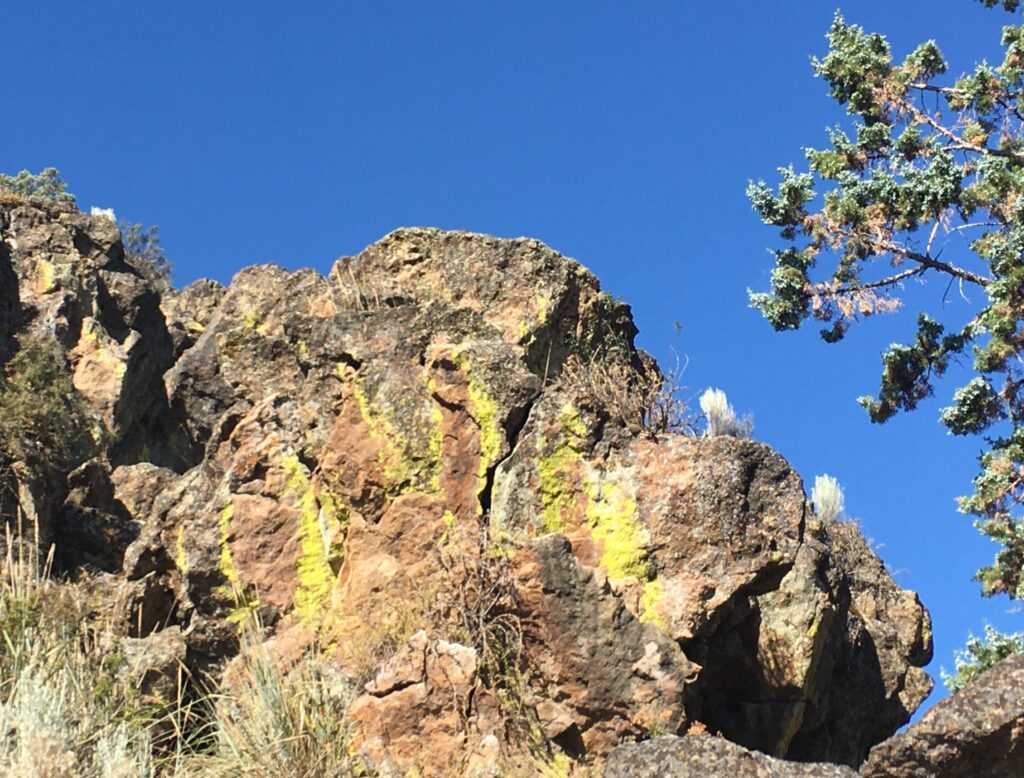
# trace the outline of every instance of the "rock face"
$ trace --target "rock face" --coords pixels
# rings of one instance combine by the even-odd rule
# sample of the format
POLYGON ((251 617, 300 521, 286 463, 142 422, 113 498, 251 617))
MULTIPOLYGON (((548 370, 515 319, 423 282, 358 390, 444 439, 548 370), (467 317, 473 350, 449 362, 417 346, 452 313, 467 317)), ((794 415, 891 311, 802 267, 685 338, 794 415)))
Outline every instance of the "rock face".
POLYGON ((1003 660, 957 694, 939 703, 917 723, 872 749, 868 761, 861 767, 861 775, 873 778, 922 778, 926 776, 996 778, 1007 778, 1024 775, 1024 654, 1003 660))
POLYGON ((238 625, 254 613, 279 645, 330 647, 330 660, 365 691, 349 710, 353 736, 366 764, 383 773, 522 772, 600 764, 617 745, 702 726, 740 744, 780 757, 855 765, 908 718, 928 693, 929 617, 913 593, 898 589, 853 526, 822 522, 807 504, 800 478, 777 453, 753 441, 652 433, 622 411, 624 399, 642 406, 659 375, 651 358, 634 348, 631 311, 602 292, 592 273, 536 241, 424 229, 398 230, 354 257, 339 260, 327 276, 266 265, 242 270, 227 288, 208 281, 162 295, 127 263, 114 225, 61 205, 0 204, 0 338, 53 342, 103 430, 106 452, 46 486, 22 467, 19 481, 68 572, 115 579, 132 599, 138 640, 172 629, 190 669, 216 672, 238 649, 238 625))
POLYGON ((875 746, 857 772, 837 765, 776 760, 721 738, 704 735, 680 737, 662 737, 636 744, 624 745, 612 751, 604 774, 605 778, 641 778, 670 775, 679 776, 725 775, 738 777, 783 778, 790 776, 889 778, 1016 778, 1024 774, 1024 654, 1003 660, 958 693, 940 702, 915 724, 875 746))
POLYGON ((706 735, 696 735, 684 737, 661 737, 641 743, 624 746, 613 752, 604 773, 605 778, 661 778, 666 775, 675 778, 705 778, 709 776, 732 776, 736 778, 855 778, 857 773, 847 767, 818 763, 800 763, 776 759, 757 752, 749 751, 723 738, 706 735))

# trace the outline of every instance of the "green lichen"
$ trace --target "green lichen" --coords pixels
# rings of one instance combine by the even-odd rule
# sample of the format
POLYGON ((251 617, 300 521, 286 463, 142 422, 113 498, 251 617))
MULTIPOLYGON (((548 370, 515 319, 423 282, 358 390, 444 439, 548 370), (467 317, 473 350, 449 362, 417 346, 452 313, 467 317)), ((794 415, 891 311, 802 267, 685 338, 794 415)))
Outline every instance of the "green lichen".
POLYGON ((805 709, 803 703, 795 703, 790 706, 788 712, 784 713, 784 721, 779 739, 773 754, 778 757, 783 757, 787 752, 791 742, 799 731, 804 722, 804 715, 805 709))
POLYGON ((295 456, 287 456, 282 464, 286 477, 285 494, 291 493, 296 501, 299 512, 299 556, 297 562, 298 585, 295 596, 296 607, 300 618, 305 624, 316 625, 323 622, 336 580, 336 567, 340 563, 343 551, 341 543, 347 524, 347 513, 326 490, 318 499, 311 482, 308 471, 295 456))
POLYGON ((579 449, 582 440, 588 431, 580 418, 579 411, 570 403, 565 403, 559 418, 559 431, 555 441, 555 449, 549 454, 538 459, 538 471, 540 486, 541 524, 544 531, 550 533, 563 531, 566 527, 576 498, 574 478, 580 467, 582 459, 579 449))
POLYGON ((649 538, 646 529, 637 516, 637 504, 622 485, 600 473, 588 478, 588 502, 586 514, 592 537, 603 544, 601 563, 612 581, 633 577, 643 581, 649 578, 651 569, 647 548, 649 538))

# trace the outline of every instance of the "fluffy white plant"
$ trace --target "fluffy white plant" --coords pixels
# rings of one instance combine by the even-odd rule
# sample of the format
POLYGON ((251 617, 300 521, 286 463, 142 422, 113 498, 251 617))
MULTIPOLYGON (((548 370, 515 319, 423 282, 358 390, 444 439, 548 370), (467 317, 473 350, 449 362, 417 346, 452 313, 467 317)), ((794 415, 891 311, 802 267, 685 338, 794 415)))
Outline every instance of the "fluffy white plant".
POLYGON ((102 216, 107 218, 111 221, 115 223, 117 222, 116 216, 113 208, 101 208, 93 206, 90 213, 93 216, 102 216))
POLYGON ((699 402, 700 407, 707 421, 706 436, 710 437, 719 436, 729 436, 741 438, 749 438, 752 432, 753 424, 749 416, 742 419, 737 418, 735 411, 729 403, 726 394, 720 389, 709 388, 701 396, 699 402))
POLYGON ((811 498, 818 516, 827 521, 834 521, 842 517, 845 507, 844 492, 837 479, 826 474, 815 476, 814 485, 811 492, 811 498))

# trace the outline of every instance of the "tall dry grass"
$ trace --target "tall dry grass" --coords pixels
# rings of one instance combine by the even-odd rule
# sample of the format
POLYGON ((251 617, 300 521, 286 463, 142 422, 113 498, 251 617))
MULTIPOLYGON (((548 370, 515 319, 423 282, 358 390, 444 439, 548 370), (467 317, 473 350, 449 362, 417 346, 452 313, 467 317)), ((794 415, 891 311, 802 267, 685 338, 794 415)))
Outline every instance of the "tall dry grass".
POLYGON ((40 555, 37 542, 17 537, 8 528, 0 569, 0 774, 28 778, 146 778, 160 776, 200 778, 311 778, 370 775, 351 752, 344 715, 353 695, 340 670, 314 655, 286 670, 273 661, 260 641, 260 624, 245 625, 239 656, 233 663, 230 684, 224 688, 191 679, 181 667, 177 698, 161 706, 143 698, 123 673, 119 626, 128 620, 109 612, 101 619, 90 613, 82 588, 53 576, 51 555, 40 555))

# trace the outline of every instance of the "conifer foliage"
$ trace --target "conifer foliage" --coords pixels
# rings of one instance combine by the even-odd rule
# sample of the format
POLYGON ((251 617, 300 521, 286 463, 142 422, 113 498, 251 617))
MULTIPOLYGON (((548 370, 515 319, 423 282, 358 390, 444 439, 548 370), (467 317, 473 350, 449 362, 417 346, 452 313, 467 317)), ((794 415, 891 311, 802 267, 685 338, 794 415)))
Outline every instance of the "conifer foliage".
MULTIPOLYGON (((953 360, 973 366, 973 376, 955 394, 940 419, 953 435, 985 434, 987 443, 972 494, 960 499, 961 510, 977 517, 978 529, 1001 545, 993 563, 977 572, 985 594, 1024 598, 1024 434, 1024 25, 1019 18, 1002 29, 1002 63, 982 63, 960 78, 947 77, 947 62, 935 41, 926 41, 898 62, 884 36, 866 32, 837 14, 828 35, 829 49, 824 58, 812 60, 814 70, 849 116, 844 125, 829 130, 827 147, 805 149, 807 169, 783 168, 776 188, 760 180, 747 188, 753 207, 766 224, 780 228, 784 246, 776 249, 770 291, 751 293, 751 302, 777 330, 795 329, 810 318, 822 323, 821 336, 828 342, 840 341, 850 326, 870 316, 897 310, 908 281, 936 281, 935 310, 918 312, 916 335, 910 343, 892 345, 884 355, 879 395, 859 399, 873 422, 884 422, 900 410, 911 410, 933 393, 933 382, 945 373, 953 360), (973 303, 968 317, 951 319, 960 308, 940 304, 955 295, 973 303)), ((978 0, 1017 15, 1020 0, 978 0)))

